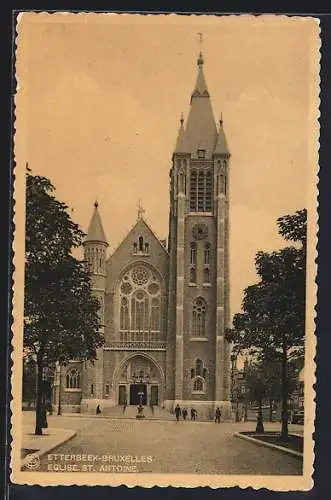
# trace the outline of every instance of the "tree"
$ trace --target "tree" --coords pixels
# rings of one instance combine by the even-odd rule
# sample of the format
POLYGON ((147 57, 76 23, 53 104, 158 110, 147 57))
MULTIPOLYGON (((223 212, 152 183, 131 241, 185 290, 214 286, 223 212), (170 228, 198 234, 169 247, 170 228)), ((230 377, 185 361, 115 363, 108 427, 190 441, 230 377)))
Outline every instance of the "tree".
POLYGON ((82 244, 84 236, 78 225, 71 220, 65 204, 57 200, 54 195, 55 189, 48 178, 31 175, 29 168, 26 175, 26 238, 25 271, 24 330, 24 347, 37 362, 36 426, 34 434, 42 434, 43 420, 45 416, 43 405, 43 369, 57 361, 63 363, 73 358, 84 359, 95 359, 97 349, 103 345, 103 337, 99 330, 100 324, 98 311, 100 307, 98 300, 92 296, 90 278, 85 264, 72 256, 72 249, 77 248, 82 244))
POLYGON ((279 356, 281 367, 282 408, 282 438, 287 439, 288 435, 288 412, 287 405, 289 390, 288 366, 290 361, 303 353, 304 347, 305 323, 305 293, 306 271, 306 210, 302 209, 291 215, 285 215, 277 220, 279 232, 286 240, 295 242, 297 246, 289 246, 277 251, 269 253, 260 251, 256 254, 255 263, 257 273, 260 279, 258 283, 247 287, 244 292, 243 305, 243 312, 235 314, 233 321, 233 328, 226 333, 229 341, 234 342, 236 350, 255 348, 263 359, 271 351, 275 357, 279 356))

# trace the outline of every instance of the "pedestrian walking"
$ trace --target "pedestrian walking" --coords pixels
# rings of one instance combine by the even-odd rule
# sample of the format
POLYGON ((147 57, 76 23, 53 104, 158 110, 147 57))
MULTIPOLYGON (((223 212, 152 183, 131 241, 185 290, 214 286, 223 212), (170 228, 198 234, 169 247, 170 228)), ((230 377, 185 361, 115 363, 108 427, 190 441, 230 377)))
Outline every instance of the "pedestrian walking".
POLYGON ((218 406, 215 412, 215 423, 218 422, 216 423, 220 423, 221 413, 220 409, 218 406))
POLYGON ((152 416, 154 416, 154 406, 152 402, 151 401, 150 405, 152 416))
POLYGON ((126 410, 127 404, 127 399, 124 400, 123 409, 123 415, 124 415, 126 410))
POLYGON ((191 408, 191 420, 195 420, 194 421, 196 420, 197 412, 194 408, 191 408))
POLYGON ((179 404, 177 404, 175 408, 175 412, 177 423, 179 420, 179 418, 181 414, 181 407, 180 409, 179 404))
POLYGON ((182 413, 183 419, 185 422, 188 412, 186 408, 183 408, 182 413))
POLYGON ((96 413, 97 415, 101 413, 100 405, 98 404, 96 408, 96 413))

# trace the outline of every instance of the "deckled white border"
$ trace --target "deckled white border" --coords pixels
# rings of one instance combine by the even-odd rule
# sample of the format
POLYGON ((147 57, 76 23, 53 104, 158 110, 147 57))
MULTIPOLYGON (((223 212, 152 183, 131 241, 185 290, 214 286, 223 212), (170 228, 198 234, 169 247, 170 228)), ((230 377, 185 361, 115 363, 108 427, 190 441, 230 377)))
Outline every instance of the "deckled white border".
MULTIPOLYGON (((15 104, 19 110, 15 115, 15 128, 17 132, 14 151, 16 164, 15 171, 14 192, 15 196, 14 217, 15 230, 13 246, 14 253, 13 296, 13 367, 11 379, 12 384, 11 421, 12 428, 11 481, 16 484, 43 485, 109 485, 114 486, 125 485, 129 487, 141 486, 150 488, 156 486, 164 487, 168 486, 192 488, 206 486, 213 488, 237 486, 241 488, 266 488, 279 491, 310 490, 313 486, 314 445, 313 441, 315 406, 313 383, 315 383, 315 363, 314 359, 316 348, 315 326, 317 286, 315 280, 317 272, 317 235, 318 225, 317 202, 319 131, 319 98, 320 30, 318 18, 267 14, 262 16, 253 16, 249 14, 222 16, 222 21, 236 19, 236 23, 249 22, 253 25, 265 22, 274 23, 311 23, 312 31, 310 52, 311 56, 311 79, 309 83, 311 91, 309 129, 311 140, 308 146, 309 162, 313 171, 308 183, 307 207, 308 211, 307 290, 305 381, 305 414, 308 419, 304 431, 304 476, 214 475, 153 474, 134 474, 70 473, 24 472, 20 471, 21 460, 20 455, 22 427, 21 423, 22 419, 21 404, 23 308, 24 298, 24 271, 25 169, 26 147, 24 134, 18 132, 27 128, 23 125, 26 118, 24 104, 24 88, 18 84, 15 104)), ((23 17, 29 17, 29 22, 58 22, 60 16, 66 17, 69 23, 84 16, 90 22, 103 23, 108 16, 116 16, 116 22, 154 23, 181 24, 186 23, 211 25, 219 22, 219 16, 211 15, 143 14, 105 13, 72 13, 68 12, 44 13, 27 12, 19 14, 17 19, 16 60, 19 61, 23 49, 20 42, 23 17)), ((19 80, 18 62, 16 63, 16 76, 19 80)))

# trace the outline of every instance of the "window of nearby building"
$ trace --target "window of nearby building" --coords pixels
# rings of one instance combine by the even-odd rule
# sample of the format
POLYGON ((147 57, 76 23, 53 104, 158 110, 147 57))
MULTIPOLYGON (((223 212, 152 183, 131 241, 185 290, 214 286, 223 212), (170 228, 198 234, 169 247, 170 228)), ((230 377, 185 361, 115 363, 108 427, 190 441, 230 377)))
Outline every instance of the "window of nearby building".
POLYGON ((203 149, 199 149, 198 148, 197 155, 199 159, 205 158, 206 152, 207 151, 203 149))
POLYGON ((109 396, 110 391, 110 387, 109 384, 106 384, 105 387, 105 395, 108 396, 109 396))
POLYGON ((91 386, 90 390, 91 396, 94 396, 94 386, 92 383, 91 386))
POLYGON ((212 173, 210 169, 200 168, 194 168, 191 170, 190 183, 190 212, 212 212, 212 173))
POLYGON ((69 368, 66 373, 66 388, 69 389, 79 389, 80 387, 80 373, 78 369, 76 368, 69 368))
POLYGON ((205 333, 206 323, 206 303, 203 298, 199 297, 195 301, 193 305, 192 312, 192 337, 205 337, 206 331, 205 333))

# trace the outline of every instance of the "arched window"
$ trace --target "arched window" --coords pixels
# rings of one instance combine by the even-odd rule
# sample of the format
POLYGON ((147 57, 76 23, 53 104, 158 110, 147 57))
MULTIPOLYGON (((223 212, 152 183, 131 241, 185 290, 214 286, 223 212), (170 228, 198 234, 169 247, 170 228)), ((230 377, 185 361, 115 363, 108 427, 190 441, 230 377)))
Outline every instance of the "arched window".
POLYGON ((195 375, 198 376, 202 376, 203 366, 202 360, 201 359, 197 359, 195 365, 195 375))
POLYGON ((129 328, 129 317, 128 300, 126 297, 122 297, 121 301, 120 318, 120 329, 123 331, 127 331, 129 328))
POLYGON ((193 387, 193 391, 198 392, 202 392, 204 391, 203 382, 202 378, 198 377, 194 380, 193 387))
POLYGON ((209 267, 205 267, 204 270, 204 283, 210 283, 210 272, 209 267))
POLYGON ((99 318, 102 324, 104 320, 104 301, 102 296, 98 297, 99 305, 99 309, 98 314, 99 312, 99 318))
POLYGON ((205 244, 204 253, 204 263, 205 265, 209 265, 210 263, 210 244, 208 243, 205 244))
POLYGON ((80 387, 80 374, 77 368, 70 368, 67 370, 66 377, 66 388, 69 389, 79 389, 80 387))
POLYGON ((140 341, 156 340, 160 337, 161 323, 161 284, 158 277, 152 271, 149 267, 143 264, 138 264, 133 267, 123 277, 118 287, 120 309, 119 307, 119 313, 120 339, 125 339, 130 337, 131 341, 140 341))
POLYGON ((178 192, 181 193, 185 193, 185 186, 184 173, 182 169, 181 169, 178 175, 178 192))
POLYGON ((138 243, 134 242, 133 247, 133 252, 136 253, 137 253, 137 244, 138 243))
POLYGON ((196 271, 195 267, 192 267, 190 270, 190 282, 192 283, 196 283, 196 271))
POLYGON ((191 171, 190 182, 190 212, 212 212, 212 194, 213 188, 212 173, 210 169, 200 168, 198 169, 194 169, 191 171))
POLYGON ((159 298, 153 298, 151 304, 151 316, 150 327, 151 331, 159 331, 160 329, 160 303, 159 298))
POLYGON ((197 246, 195 242, 192 242, 190 245, 190 261, 191 265, 195 266, 196 265, 197 253, 197 246))
POLYGON ((198 172, 198 190, 197 188, 198 194, 198 211, 200 212, 204 212, 204 190, 205 178, 205 174, 203 170, 201 168, 198 172))
POLYGON ((192 212, 196 212, 197 210, 197 172, 195 169, 191 171, 190 180, 190 211, 192 212))
POLYGON ((139 243, 139 252, 143 252, 144 248, 144 245, 143 238, 144 237, 140 236, 138 241, 139 243))
POLYGON ((149 245, 147 241, 144 246, 145 250, 146 255, 149 251, 149 245))
POLYGON ((206 304, 203 298, 197 298, 193 306, 192 315, 192 337, 205 337, 206 331, 205 333, 206 319, 206 304))
POLYGON ((205 189, 204 196, 205 200, 204 211, 207 212, 211 212, 212 210, 212 174, 210 170, 209 169, 206 173, 205 178, 205 189))

